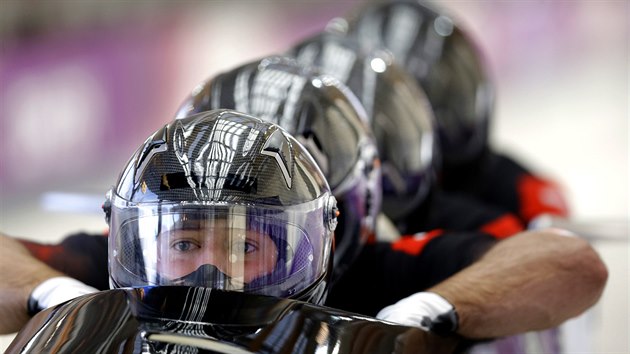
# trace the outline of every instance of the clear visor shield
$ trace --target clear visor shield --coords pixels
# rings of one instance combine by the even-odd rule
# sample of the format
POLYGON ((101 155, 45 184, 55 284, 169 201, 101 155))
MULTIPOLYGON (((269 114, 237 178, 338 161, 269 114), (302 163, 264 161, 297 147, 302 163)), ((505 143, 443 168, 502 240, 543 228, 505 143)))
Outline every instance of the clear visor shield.
POLYGON ((324 197, 309 203, 281 209, 265 208, 239 205, 192 207, 162 205, 158 207, 113 208, 111 224, 110 247, 110 274, 116 286, 176 285, 199 286, 285 297, 297 293, 310 285, 326 272, 332 235, 324 222, 324 197))

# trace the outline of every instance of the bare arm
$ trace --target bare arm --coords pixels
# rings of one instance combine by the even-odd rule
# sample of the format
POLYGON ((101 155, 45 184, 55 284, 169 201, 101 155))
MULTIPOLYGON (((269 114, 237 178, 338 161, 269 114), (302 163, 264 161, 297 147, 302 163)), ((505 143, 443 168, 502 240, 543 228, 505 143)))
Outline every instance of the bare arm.
POLYGON ((6 334, 18 331, 30 318, 27 313, 27 301, 30 294, 35 287, 45 280, 59 276, 63 276, 63 274, 51 268, 42 262, 34 258, 24 246, 18 241, 10 237, 0 233, 0 276, 2 280, 0 283, 0 334, 6 334))
POLYGON ((447 280, 428 290, 444 297, 456 308, 459 316, 459 335, 470 338, 491 338, 554 327, 568 319, 578 315, 596 303, 601 295, 607 279, 607 269, 598 255, 587 242, 577 237, 568 237, 560 235, 551 230, 542 230, 521 233, 498 243, 475 263, 447 280))

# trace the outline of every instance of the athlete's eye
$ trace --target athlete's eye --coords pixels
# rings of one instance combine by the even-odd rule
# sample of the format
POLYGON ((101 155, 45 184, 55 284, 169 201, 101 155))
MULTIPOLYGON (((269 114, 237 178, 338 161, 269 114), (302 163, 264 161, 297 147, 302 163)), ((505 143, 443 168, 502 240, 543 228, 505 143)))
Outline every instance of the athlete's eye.
POLYGON ((180 240, 182 241, 177 241, 172 244, 171 247, 177 251, 182 252, 187 252, 198 248, 200 247, 193 242, 184 240, 180 240))
POLYGON ((243 250, 245 254, 251 253, 257 251, 258 249, 257 245, 253 243, 249 242, 245 242, 243 246, 244 246, 244 248, 243 250))
POLYGON ((252 253, 258 250, 258 246, 255 242, 251 242, 247 240, 242 240, 244 241, 237 241, 232 244, 232 249, 240 254, 247 254, 252 253))

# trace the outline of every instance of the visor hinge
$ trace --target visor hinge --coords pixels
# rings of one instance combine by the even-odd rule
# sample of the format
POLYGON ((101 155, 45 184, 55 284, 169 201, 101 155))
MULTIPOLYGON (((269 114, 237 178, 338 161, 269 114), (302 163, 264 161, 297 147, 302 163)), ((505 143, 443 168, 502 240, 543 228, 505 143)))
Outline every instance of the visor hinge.
POLYGON ((109 224, 111 216, 111 204, 112 190, 110 190, 106 193, 105 198, 105 200, 102 205, 102 208, 105 214, 105 221, 109 224))
POLYGON ((338 221, 338 217, 340 213, 335 196, 329 196, 325 210, 326 210, 325 215, 325 221, 330 231, 334 231, 337 225, 338 221))

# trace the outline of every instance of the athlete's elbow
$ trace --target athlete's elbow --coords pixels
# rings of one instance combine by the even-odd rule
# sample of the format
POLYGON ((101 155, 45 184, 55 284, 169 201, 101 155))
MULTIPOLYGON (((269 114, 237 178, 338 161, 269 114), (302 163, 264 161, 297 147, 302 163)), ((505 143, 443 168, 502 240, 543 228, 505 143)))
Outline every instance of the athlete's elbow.
POLYGON ((593 304, 597 301, 601 295, 604 289, 608 279, 608 271, 606 266, 596 251, 587 241, 580 239, 581 243, 579 251, 580 262, 577 266, 584 279, 584 283, 591 289, 591 293, 593 297, 593 304))
POLYGON ((606 266, 596 251, 589 242, 578 237, 572 237, 565 241, 569 243, 566 253, 568 256, 562 263, 563 268, 573 277, 574 287, 577 291, 574 294, 580 298, 577 302, 583 305, 576 308, 579 312, 576 315, 587 309, 593 305, 599 300, 607 282, 608 276, 608 271, 606 266))

